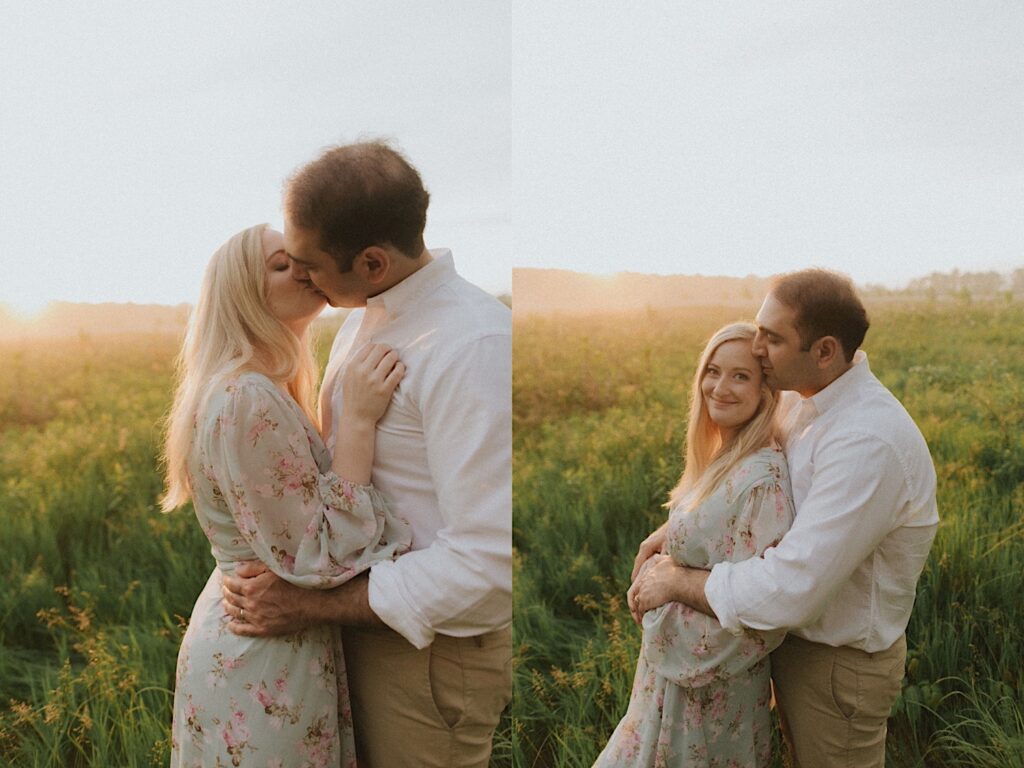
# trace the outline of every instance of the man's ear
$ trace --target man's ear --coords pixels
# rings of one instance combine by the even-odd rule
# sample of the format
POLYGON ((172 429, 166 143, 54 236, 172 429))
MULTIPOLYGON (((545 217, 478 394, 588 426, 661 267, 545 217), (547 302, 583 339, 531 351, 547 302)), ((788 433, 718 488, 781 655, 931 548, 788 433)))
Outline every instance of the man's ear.
POLYGON ((841 344, 834 336, 824 336, 815 341, 811 350, 818 368, 823 369, 829 368, 840 359, 844 357, 843 349, 841 344))
POLYGON ((358 254, 353 261, 353 269, 368 283, 372 285, 380 284, 386 280, 390 272, 392 264, 392 255, 385 249, 378 246, 369 246, 358 254))

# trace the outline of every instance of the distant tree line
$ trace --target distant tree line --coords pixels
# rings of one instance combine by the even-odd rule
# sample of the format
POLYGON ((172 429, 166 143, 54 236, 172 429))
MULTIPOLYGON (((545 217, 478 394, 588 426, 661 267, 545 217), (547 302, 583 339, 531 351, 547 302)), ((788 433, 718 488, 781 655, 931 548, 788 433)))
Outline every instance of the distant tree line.
POLYGON ((911 280, 904 289, 894 290, 870 283, 864 287, 865 292, 873 295, 910 296, 925 298, 954 298, 963 300, 982 299, 998 299, 1015 300, 1024 299, 1024 268, 1019 268, 1007 273, 992 271, 971 272, 955 269, 950 272, 933 272, 925 276, 911 280))

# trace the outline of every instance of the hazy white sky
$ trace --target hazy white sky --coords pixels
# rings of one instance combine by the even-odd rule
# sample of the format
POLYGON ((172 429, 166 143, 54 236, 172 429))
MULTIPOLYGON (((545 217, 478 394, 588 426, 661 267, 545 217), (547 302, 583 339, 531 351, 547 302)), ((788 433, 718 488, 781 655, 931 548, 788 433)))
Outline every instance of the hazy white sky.
POLYGON ((368 136, 391 136, 418 166, 432 194, 427 244, 452 246, 461 273, 492 292, 509 291, 511 266, 554 267, 594 272, 765 274, 817 263, 841 269, 860 281, 897 285, 934 270, 1024 267, 1024 3, 809 2, 523 2, 239 2, 13 2, 0 5, 0 261, 0 302, 31 310, 51 300, 175 303, 194 300, 203 268, 211 252, 234 231, 263 220, 279 226, 282 180, 326 145, 368 136))
POLYGON ((1024 263, 1024 2, 797 2, 687 3, 649 1, 636 3, 579 4, 532 3, 520 42, 514 92, 516 145, 529 160, 513 164, 512 211, 528 225, 517 241, 516 266, 589 266, 589 271, 760 275, 817 264, 846 271, 857 281, 899 285, 916 276, 956 268, 1006 270, 1024 263))
POLYGON ((0 302, 31 309, 51 299, 172 303, 195 300, 205 262, 218 245, 239 229, 263 221, 281 225, 280 191, 285 177, 330 144, 366 137, 389 136, 413 159, 432 194, 427 243, 452 247, 460 272, 489 291, 509 291, 512 253, 508 187, 511 136, 509 15, 501 4, 459 0, 441 3, 405 2, 31 2, 11 1, 0 6, 0 201, 0 302))

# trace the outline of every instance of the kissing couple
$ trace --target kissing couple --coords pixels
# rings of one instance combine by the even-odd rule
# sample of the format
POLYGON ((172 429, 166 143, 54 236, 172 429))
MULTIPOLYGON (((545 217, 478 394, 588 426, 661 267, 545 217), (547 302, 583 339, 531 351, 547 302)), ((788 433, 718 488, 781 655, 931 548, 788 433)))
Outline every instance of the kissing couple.
POLYGON ((919 579, 937 528, 936 475, 925 440, 904 407, 873 374, 861 346, 870 323, 851 281, 835 273, 813 268, 777 277, 753 322, 729 324, 711 337, 700 359, 691 393, 684 471, 668 502, 669 519, 639 546, 627 598, 632 615, 644 630, 629 707, 595 766, 687 766, 691 768, 763 768, 772 762, 769 706, 773 693, 790 762, 798 768, 884 768, 887 719, 904 677, 907 628, 919 579))
POLYGON ((418 173, 402 155, 381 141, 334 147, 290 177, 284 191, 284 233, 259 225, 236 234, 212 255, 184 342, 166 440, 166 490, 160 504, 167 512, 191 501, 217 564, 194 607, 177 659, 171 766, 364 767, 487 766, 495 727, 511 693, 511 313, 506 306, 457 275, 449 250, 426 250, 423 237, 429 196, 418 173), (352 309, 335 338, 317 402, 318 367, 311 346, 310 325, 326 304, 352 309))

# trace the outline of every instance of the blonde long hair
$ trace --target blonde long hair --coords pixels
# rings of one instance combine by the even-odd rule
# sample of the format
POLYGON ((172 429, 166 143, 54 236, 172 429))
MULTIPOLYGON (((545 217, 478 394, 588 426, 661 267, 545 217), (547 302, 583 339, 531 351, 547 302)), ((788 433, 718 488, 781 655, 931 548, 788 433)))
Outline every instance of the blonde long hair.
POLYGON ((745 321, 722 326, 709 340, 700 358, 690 396, 690 409, 685 448, 685 469, 678 483, 671 492, 667 507, 673 507, 685 496, 692 493, 687 509, 693 509, 707 498, 738 463, 748 455, 770 443, 778 434, 776 415, 777 399, 762 376, 758 409, 750 420, 739 429, 731 441, 723 445, 720 428, 710 417, 701 389, 708 365, 717 348, 728 341, 741 340, 752 342, 756 333, 756 326, 745 321))
POLYGON ((166 439, 163 458, 166 469, 166 490, 160 501, 161 509, 168 513, 191 499, 187 468, 193 440, 193 430, 217 381, 236 373, 248 370, 262 373, 277 384, 282 384, 315 424, 317 420, 313 406, 317 369, 308 335, 301 339, 268 311, 265 259, 262 236, 268 225, 260 224, 238 233, 217 249, 206 268, 198 302, 192 313, 183 346, 176 363, 177 381, 174 403, 165 423, 166 439))

